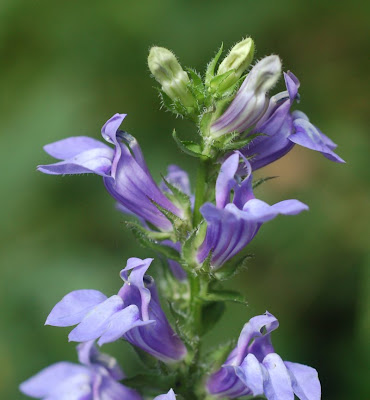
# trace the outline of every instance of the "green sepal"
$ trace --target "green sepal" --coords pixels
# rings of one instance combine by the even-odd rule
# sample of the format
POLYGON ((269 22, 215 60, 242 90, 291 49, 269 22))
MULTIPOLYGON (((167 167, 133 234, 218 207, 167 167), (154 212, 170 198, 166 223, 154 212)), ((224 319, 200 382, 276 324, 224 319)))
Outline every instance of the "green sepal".
POLYGON ((142 235, 147 237, 150 240, 155 240, 153 241, 160 240, 164 240, 169 239, 171 238, 171 234, 172 233, 168 232, 150 231, 146 229, 139 224, 131 221, 125 221, 124 223, 130 230, 134 230, 139 231, 142 235))
POLYGON ((173 227, 176 238, 174 239, 182 241, 187 237, 187 232, 190 230, 189 225, 189 221, 183 219, 172 213, 172 212, 161 206, 158 203, 151 199, 152 204, 154 204, 159 211, 170 221, 173 227))
POLYGON ((214 74, 215 68, 220 57, 223 51, 223 43, 222 43, 219 50, 218 51, 215 56, 209 63, 206 70, 205 82, 206 86, 208 86, 209 88, 210 82, 214 77, 214 74))
POLYGON ((188 107, 190 108, 185 107, 179 100, 174 100, 169 97, 163 90, 159 88, 154 89, 158 90, 161 101, 161 105, 166 109, 171 112, 177 116, 181 116, 187 118, 193 119, 194 121, 194 117, 193 112, 194 112, 193 107, 188 107))
POLYGON ((208 110, 201 115, 199 124, 199 128, 200 132, 203 137, 209 136, 209 131, 211 123, 213 119, 213 110, 210 111, 208 110))
POLYGON ((248 304, 247 303, 243 295, 236 291, 228 290, 220 290, 216 291, 211 291, 204 296, 200 296, 201 299, 206 302, 212 302, 216 301, 231 302, 239 303, 244 305, 248 304))
POLYGON ((201 76, 194 70, 190 68, 187 68, 186 70, 190 76, 191 80, 189 84, 187 85, 188 89, 192 94, 197 101, 198 105, 198 109, 202 105, 207 94, 204 87, 201 76))
POLYGON ((233 69, 230 70, 220 75, 218 75, 211 79, 210 83, 209 81, 209 86, 212 92, 215 93, 219 92, 218 93, 220 96, 225 91, 219 90, 222 84, 231 74, 235 73, 235 70, 233 69))
POLYGON ((236 340, 230 340, 224 344, 220 345, 215 348, 212 348, 204 357, 208 362, 209 367, 208 370, 213 371, 215 371, 219 369, 225 362, 229 354, 233 349, 236 345, 236 340))
POLYGON ((201 335, 203 335, 212 329, 222 316, 224 312, 226 307, 224 301, 214 301, 212 302, 207 302, 202 308, 202 318, 201 335))
MULTIPOLYGON (((144 247, 150 248, 162 254, 167 258, 177 261, 180 261, 180 256, 178 252, 174 249, 170 247, 161 244, 156 240, 150 237, 147 233, 148 231, 143 228, 139 225, 135 223, 131 222, 125 222, 126 225, 131 231, 140 244, 144 247)), ((165 240, 166 238, 161 239, 159 240, 165 240)))
POLYGON ((189 213, 191 209, 191 205, 190 198, 188 195, 183 192, 177 187, 168 182, 162 174, 161 176, 166 186, 170 189, 172 193, 174 198, 180 206, 182 208, 188 213, 189 213))
POLYGON ((231 278, 237 274, 241 271, 247 268, 247 264, 248 262, 253 256, 252 254, 248 254, 241 257, 236 261, 231 260, 231 261, 226 262, 221 268, 214 273, 214 274, 216 278, 217 279, 221 281, 226 280, 231 278))
POLYGON ((237 141, 231 141, 225 145, 224 146, 222 149, 223 150, 228 151, 241 149, 242 148, 249 144, 250 142, 256 138, 257 137, 262 135, 258 133, 257 133, 249 136, 245 139, 237 141))
POLYGON ((202 153, 201 146, 198 144, 194 142, 190 141, 183 141, 179 139, 175 130, 174 129, 172 135, 175 141, 175 142, 182 151, 187 154, 197 158, 204 157, 202 153))
POLYGON ((253 185, 252 186, 254 190, 256 188, 267 181, 271 180, 272 179, 278 178, 278 176, 269 176, 271 177, 267 177, 261 178, 253 182, 253 185))
POLYGON ((196 253, 199 246, 200 246, 204 239, 206 229, 206 225, 203 220, 189 235, 183 244, 182 249, 182 257, 184 261, 188 264, 190 270, 192 270, 195 274, 195 270, 191 268, 198 265, 196 259, 196 253))

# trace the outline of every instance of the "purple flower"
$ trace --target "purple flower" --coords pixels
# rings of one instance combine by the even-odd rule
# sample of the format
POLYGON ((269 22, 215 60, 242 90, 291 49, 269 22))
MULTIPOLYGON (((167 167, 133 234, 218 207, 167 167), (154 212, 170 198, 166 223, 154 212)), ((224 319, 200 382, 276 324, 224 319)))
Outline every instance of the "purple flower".
POLYGON ((163 394, 158 396, 153 399, 155 400, 176 400, 176 397, 174 392, 171 388, 170 390, 167 394, 163 394))
POLYGON ((255 198, 252 189, 252 178, 248 161, 240 154, 236 152, 227 158, 222 165, 216 183, 216 205, 209 203, 205 203, 200 210, 207 223, 206 235, 204 241, 198 250, 198 262, 203 262, 212 251, 211 265, 214 269, 218 269, 226 262, 242 250, 255 236, 263 223, 275 218, 278 214, 295 215, 309 208, 298 200, 286 200, 275 204, 271 206, 264 202, 255 198), (238 182, 235 176, 240 167, 240 156, 243 160, 244 170, 248 171, 245 179, 238 182))
POLYGON ((313 150, 321 152, 325 157, 332 161, 343 163, 344 161, 337 155, 333 151, 337 146, 317 128, 309 122, 309 120, 305 114, 299 111, 289 112, 294 101, 298 96, 298 89, 301 84, 292 72, 284 73, 284 77, 287 90, 276 95, 271 98, 267 109, 264 115, 257 123, 251 134, 258 133, 265 134, 256 138, 240 151, 247 157, 252 157, 250 161, 253 169, 255 170, 273 162, 283 156, 293 148, 295 143, 313 150))
POLYGON ((54 164, 40 165, 38 170, 47 174, 59 175, 67 174, 93 173, 103 176, 104 183, 108 191, 120 204, 123 208, 163 230, 171 230, 172 226, 169 220, 158 210, 153 201, 181 218, 183 212, 172 203, 161 191, 150 174, 139 145, 134 137, 118 129, 126 115, 122 114, 116 114, 106 122, 102 129, 102 136, 108 142, 114 145, 114 149, 99 141, 88 137, 72 137, 49 144, 44 147, 45 151, 52 156, 63 161, 54 164))
POLYGON ((48 400, 100 400, 104 399, 117 400, 125 399, 128 400, 141 400, 141 396, 133 390, 124 386, 117 381, 123 379, 124 375, 114 358, 99 352, 94 345, 94 341, 90 341, 77 346, 79 360, 81 364, 76 364, 68 362, 59 362, 44 369, 20 385, 20 391, 31 397, 48 400))
POLYGON ((267 107, 268 101, 266 94, 276 83, 281 73, 281 62, 278 56, 272 55, 262 59, 251 69, 231 104, 227 109, 211 126, 210 132, 212 137, 218 137, 224 134, 235 131, 240 133, 244 131, 255 124, 263 114, 267 107))
POLYGON ((265 395, 268 400, 294 400, 294 394, 301 400, 319 400, 321 396, 321 388, 316 369, 304 365, 283 361, 279 355, 275 352, 270 339, 270 333, 278 327, 278 321, 271 313, 267 313, 251 318, 249 322, 245 324, 239 338, 237 346, 229 355, 221 369, 211 375, 207 383, 208 390, 213 396, 233 398, 246 395, 265 395))
POLYGON ((117 294, 108 298, 100 292, 95 290, 77 290, 66 295, 53 309, 46 320, 46 324, 63 327, 77 325, 69 334, 69 341, 83 342, 98 339, 99 345, 123 338, 164 362, 180 361, 186 354, 186 347, 172 329, 160 305, 155 283, 152 277, 145 274, 153 259, 130 258, 127 262, 127 266, 121 272, 121 277, 125 283, 117 294))

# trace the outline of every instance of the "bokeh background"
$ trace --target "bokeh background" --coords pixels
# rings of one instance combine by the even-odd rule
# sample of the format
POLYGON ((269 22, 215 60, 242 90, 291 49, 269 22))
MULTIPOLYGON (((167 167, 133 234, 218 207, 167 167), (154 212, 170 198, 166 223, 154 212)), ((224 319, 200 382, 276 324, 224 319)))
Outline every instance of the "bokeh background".
MULTIPOLYGON (((288 198, 297 198, 310 205, 310 212, 293 218, 281 217, 265 225, 250 247, 256 256, 244 273, 229 284, 248 296, 249 306, 229 306, 227 313, 208 338, 209 345, 237 336, 243 324, 252 316, 268 310, 280 319, 280 328, 273 335, 274 346, 284 359, 308 364, 318 368, 323 388, 323 400, 369 399, 369 257, 368 253, 369 165, 368 99, 369 93, 369 35, 367 19, 370 9, 368 1, 290 0, 227 1, 171 0, 81 1, 1 0, 0 5, 0 126, 1 176, 0 383, 0 399, 25 399, 16 389, 19 383, 49 364, 61 360, 76 360, 74 343, 67 343, 67 330, 43 326, 47 314, 57 301, 69 291, 82 288, 96 288, 110 295, 116 293, 121 284, 118 273, 129 256, 147 257, 153 254, 138 246, 122 224, 124 218, 116 211, 98 176, 50 177, 36 172, 36 165, 52 161, 41 149, 44 144, 72 135, 89 135, 99 139, 102 124, 116 112, 128 113, 123 127, 139 139, 151 170, 157 179, 169 163, 177 163, 195 176, 194 160, 178 152, 170 136, 174 127, 180 135, 188 135, 193 126, 162 111, 146 65, 147 50, 153 44, 167 47, 175 51, 182 63, 202 71, 222 41, 227 49, 247 34, 254 37, 258 58, 275 52, 282 57, 285 68, 294 71, 301 81, 301 109, 329 136, 339 144, 338 153, 347 161, 346 165, 333 164, 316 152, 296 148, 286 157, 260 172, 260 176, 277 175, 281 177, 258 188, 258 196, 270 203, 288 198)), ((129 375, 141 367, 128 345, 120 343, 106 346, 105 350, 117 356, 129 375)))

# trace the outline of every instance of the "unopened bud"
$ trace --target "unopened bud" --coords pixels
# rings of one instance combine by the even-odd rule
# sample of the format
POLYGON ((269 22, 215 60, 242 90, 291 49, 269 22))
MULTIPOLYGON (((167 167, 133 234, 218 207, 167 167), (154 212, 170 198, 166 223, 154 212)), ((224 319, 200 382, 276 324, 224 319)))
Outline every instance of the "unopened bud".
POLYGON ((235 131, 241 133, 256 123, 263 114, 268 104, 268 100, 265 93, 272 88, 278 80, 281 74, 281 62, 278 56, 272 55, 261 59, 252 69, 247 76, 232 102, 228 108, 212 125, 210 130, 212 137, 218 137, 226 133, 235 131))
POLYGON ((217 73, 217 76, 219 76, 233 70, 231 74, 227 76, 220 86, 218 90, 225 90, 235 84, 242 75, 246 70, 252 61, 254 54, 254 43, 251 38, 247 38, 236 44, 230 51, 228 55, 224 59, 219 66, 217 73))
POLYGON ((176 57, 172 52, 165 48, 159 47, 151 47, 148 59, 148 66, 155 79, 162 85, 162 90, 173 100, 178 100, 186 107, 190 107, 194 105, 194 99, 187 87, 189 80, 187 73, 183 70, 176 57))

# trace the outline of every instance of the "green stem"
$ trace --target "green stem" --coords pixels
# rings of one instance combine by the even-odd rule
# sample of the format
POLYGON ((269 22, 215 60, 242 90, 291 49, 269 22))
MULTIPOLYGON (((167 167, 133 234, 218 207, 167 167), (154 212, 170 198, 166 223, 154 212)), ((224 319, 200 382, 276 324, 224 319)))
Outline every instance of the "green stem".
POLYGON ((196 227, 200 222, 202 217, 199 210, 204 202, 204 198, 207 178, 208 172, 208 161, 201 158, 198 167, 196 184, 195 199, 193 218, 193 226, 196 227))

